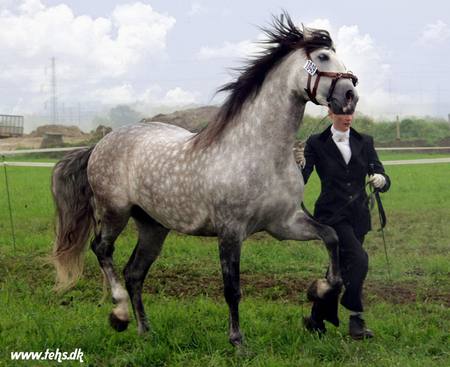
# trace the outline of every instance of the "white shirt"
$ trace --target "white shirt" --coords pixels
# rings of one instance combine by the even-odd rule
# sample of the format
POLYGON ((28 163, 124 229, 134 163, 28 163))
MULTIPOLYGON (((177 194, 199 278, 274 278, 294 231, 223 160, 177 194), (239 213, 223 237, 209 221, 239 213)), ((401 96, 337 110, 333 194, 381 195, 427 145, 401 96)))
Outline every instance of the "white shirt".
POLYGON ((341 153, 344 160, 346 164, 348 164, 351 158, 351 152, 349 140, 350 129, 349 129, 345 132, 340 131, 334 128, 333 124, 331 127, 332 138, 334 142, 338 148, 341 153))

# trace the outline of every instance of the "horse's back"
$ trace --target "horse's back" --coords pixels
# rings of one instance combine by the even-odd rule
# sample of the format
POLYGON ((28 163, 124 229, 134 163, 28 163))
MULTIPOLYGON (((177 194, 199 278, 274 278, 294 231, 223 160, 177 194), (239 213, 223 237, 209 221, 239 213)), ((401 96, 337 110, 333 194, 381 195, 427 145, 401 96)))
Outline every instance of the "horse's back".
POLYGON ((193 162, 189 150, 191 138, 194 134, 180 127, 163 123, 152 122, 117 129, 109 134, 97 144, 91 156, 88 167, 88 178, 93 190, 97 205, 118 211, 129 211, 133 205, 138 205, 154 219, 169 228, 173 228, 182 232, 194 232, 204 227, 207 215, 204 201, 200 200, 194 205, 190 200, 199 194, 199 175, 197 171, 199 167, 193 162))

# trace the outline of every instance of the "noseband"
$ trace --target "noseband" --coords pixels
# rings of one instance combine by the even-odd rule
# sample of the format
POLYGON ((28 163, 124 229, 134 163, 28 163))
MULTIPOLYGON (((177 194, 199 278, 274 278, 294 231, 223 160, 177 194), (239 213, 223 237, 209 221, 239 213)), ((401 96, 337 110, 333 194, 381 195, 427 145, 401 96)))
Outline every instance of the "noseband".
POLYGON ((327 102, 330 102, 336 85, 339 79, 351 79, 355 88, 358 82, 358 78, 351 72, 344 73, 332 72, 327 72, 319 71, 316 65, 309 59, 305 65, 305 69, 308 73, 307 87, 305 90, 309 97, 311 101, 317 105, 320 105, 316 98, 317 89, 319 84, 320 79, 322 76, 332 78, 332 83, 331 83, 327 98, 327 102), (313 89, 311 91, 311 81, 314 74, 316 77, 313 89))

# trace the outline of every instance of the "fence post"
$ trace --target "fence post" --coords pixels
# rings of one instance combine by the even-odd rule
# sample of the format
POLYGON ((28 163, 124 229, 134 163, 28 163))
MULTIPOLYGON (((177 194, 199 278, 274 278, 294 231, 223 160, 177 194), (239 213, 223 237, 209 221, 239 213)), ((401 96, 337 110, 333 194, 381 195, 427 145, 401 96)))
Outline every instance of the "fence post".
POLYGON ((400 126, 399 117, 397 114, 396 119, 396 140, 399 141, 401 140, 400 131, 400 126))
POLYGON ((9 212, 12 240, 13 244, 13 248, 14 254, 16 251, 16 241, 14 225, 11 202, 9 186, 7 171, 5 160, 5 156, 3 154, 2 156, 2 160, 4 169, 5 183, 5 187, 7 195, 8 206, 9 212))

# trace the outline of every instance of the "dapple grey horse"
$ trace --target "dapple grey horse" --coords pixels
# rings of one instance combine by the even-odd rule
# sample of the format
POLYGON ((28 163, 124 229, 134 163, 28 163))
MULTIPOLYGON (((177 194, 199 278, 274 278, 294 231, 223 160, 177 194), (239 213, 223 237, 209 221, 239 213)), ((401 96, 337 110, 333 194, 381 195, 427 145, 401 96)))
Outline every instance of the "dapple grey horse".
POLYGON ((218 237, 225 299, 229 307, 229 339, 234 346, 242 343, 238 307, 240 299, 240 257, 242 241, 255 232, 266 231, 279 240, 323 240, 330 255, 329 277, 315 282, 311 293, 320 299, 341 284, 338 262, 337 236, 330 227, 317 223, 300 209, 304 186, 303 179, 294 159, 293 148, 295 137, 303 116, 306 103, 310 100, 335 110, 353 112, 358 99, 353 76, 345 71, 343 63, 337 58, 332 41, 327 31, 297 28, 286 13, 275 19, 271 28, 266 30, 265 51, 249 61, 235 81, 220 88, 229 93, 215 120, 199 133, 194 134, 180 127, 157 122, 141 123, 116 129, 91 148, 71 152, 54 167, 52 188, 57 210, 57 228, 54 256, 60 288, 72 285, 81 273, 83 257, 91 230, 95 232, 91 247, 110 286, 115 307, 110 314, 111 325, 118 331, 125 330, 129 322, 128 303, 130 299, 137 322, 138 333, 146 333, 149 327, 141 297, 143 282, 151 265, 155 260, 170 229, 186 234, 218 237), (113 266, 114 243, 131 216, 137 222, 138 242, 124 270, 126 289, 121 285, 113 266))

